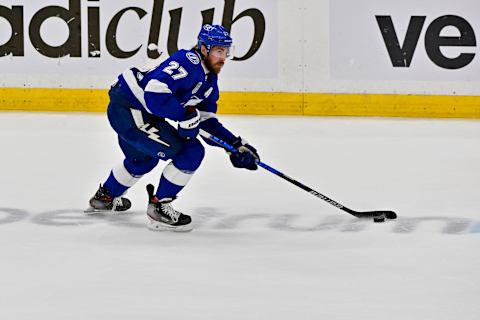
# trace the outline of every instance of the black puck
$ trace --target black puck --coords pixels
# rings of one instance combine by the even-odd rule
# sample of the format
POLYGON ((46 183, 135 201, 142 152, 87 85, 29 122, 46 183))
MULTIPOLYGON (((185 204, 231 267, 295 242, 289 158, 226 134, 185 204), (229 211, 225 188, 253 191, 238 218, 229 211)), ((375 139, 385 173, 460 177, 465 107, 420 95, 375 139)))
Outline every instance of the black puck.
POLYGON ((391 219, 395 219, 397 218, 397 214, 395 212, 391 211, 387 211, 386 213, 385 211, 386 218, 391 219))

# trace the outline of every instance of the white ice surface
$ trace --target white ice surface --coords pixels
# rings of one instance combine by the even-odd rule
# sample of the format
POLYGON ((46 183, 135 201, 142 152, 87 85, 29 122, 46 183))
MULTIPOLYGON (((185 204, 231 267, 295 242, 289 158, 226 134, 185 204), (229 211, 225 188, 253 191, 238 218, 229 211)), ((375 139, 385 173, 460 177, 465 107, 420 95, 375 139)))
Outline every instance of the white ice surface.
POLYGON ((358 220, 262 169, 255 172, 233 169, 223 151, 209 147, 203 165, 175 203, 176 207, 192 215, 196 227, 191 233, 183 234, 150 231, 145 228, 146 183, 157 183, 163 164, 143 179, 127 193, 133 202, 132 212, 117 216, 101 215, 91 217, 81 214, 89 198, 121 157, 114 134, 104 115, 84 115, 0 113, 0 320, 79 319, 268 319, 473 320, 480 319, 480 121, 222 116, 223 122, 258 148, 264 162, 355 210, 393 209, 399 214, 399 220, 380 224, 358 220))

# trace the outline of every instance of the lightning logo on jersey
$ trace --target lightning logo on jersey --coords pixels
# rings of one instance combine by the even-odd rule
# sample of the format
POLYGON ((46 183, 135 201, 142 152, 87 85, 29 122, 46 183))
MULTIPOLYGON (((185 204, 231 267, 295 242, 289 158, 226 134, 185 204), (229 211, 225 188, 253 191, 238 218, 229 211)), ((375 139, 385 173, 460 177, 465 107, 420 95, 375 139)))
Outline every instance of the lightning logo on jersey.
POLYGON ((170 147, 170 145, 164 141, 160 140, 160 135, 156 134, 159 130, 156 128, 152 126, 148 123, 144 123, 143 117, 141 111, 136 109, 131 108, 130 111, 132 115, 132 117, 138 129, 147 134, 148 134, 148 138, 155 141, 168 147, 170 147))
POLYGON ((148 138, 149 138, 155 141, 168 147, 170 147, 170 145, 165 142, 161 140, 160 141, 160 136, 157 134, 155 134, 159 131, 156 127, 147 128, 151 125, 147 123, 139 127, 140 130, 148 134, 148 138))

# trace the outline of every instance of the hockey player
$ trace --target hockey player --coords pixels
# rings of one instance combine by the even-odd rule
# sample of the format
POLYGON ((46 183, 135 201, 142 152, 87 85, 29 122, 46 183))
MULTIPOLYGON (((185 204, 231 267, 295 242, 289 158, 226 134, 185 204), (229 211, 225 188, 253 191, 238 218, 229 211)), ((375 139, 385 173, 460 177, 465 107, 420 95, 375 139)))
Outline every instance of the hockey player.
POLYGON ((178 194, 187 184, 204 159, 204 147, 197 137, 200 129, 207 131, 235 147, 240 152, 229 154, 233 167, 257 170, 258 152, 242 138, 235 135, 221 124, 216 116, 219 93, 217 83, 218 75, 230 53, 232 38, 223 26, 206 24, 201 29, 196 47, 190 50, 179 50, 154 69, 145 72, 135 68, 130 69, 120 75, 109 91, 110 101, 107 112, 109 122, 118 135, 119 145, 125 157, 124 161, 113 168, 106 180, 90 200, 90 207, 87 212, 94 213, 100 211, 125 211, 131 207, 131 201, 121 196, 144 175, 154 169, 160 160, 168 162, 162 173, 156 193, 149 192, 150 198, 147 209, 148 227, 153 230, 191 231, 191 217, 174 209, 172 205, 178 194))

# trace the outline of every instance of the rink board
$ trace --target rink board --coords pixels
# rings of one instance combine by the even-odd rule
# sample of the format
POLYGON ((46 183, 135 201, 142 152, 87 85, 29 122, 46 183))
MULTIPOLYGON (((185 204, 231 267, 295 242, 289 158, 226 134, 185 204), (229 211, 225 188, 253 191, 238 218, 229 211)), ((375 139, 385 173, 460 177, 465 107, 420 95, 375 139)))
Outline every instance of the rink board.
POLYGON ((166 1, 136 0, 101 1, 59 0, 32 0, 20 5, 17 1, 5 0, 0 7, 0 63, 2 74, 0 81, 0 110, 83 112, 103 112, 108 102, 106 90, 122 71, 133 66, 147 70, 159 65, 179 49, 195 46, 198 31, 204 23, 222 24, 229 30, 234 42, 233 60, 226 63, 218 80, 221 93, 220 112, 230 114, 349 116, 428 117, 480 118, 480 58, 478 50, 480 2, 471 0, 425 0, 420 4, 414 0, 407 0, 397 3, 380 0, 306 0, 294 2, 269 0, 262 1, 244 0, 166 1))
MULTIPOLYGON (((246 92, 223 92, 219 102, 219 113, 225 114, 278 115, 335 116, 374 116, 397 117, 437 118, 480 118, 480 96, 437 96, 415 95, 379 94, 344 94, 310 93, 246 92)), ((104 112, 108 103, 108 95, 106 90, 96 89, 63 89, 41 88, 0 88, 0 110, 11 111, 66 112, 104 112)))

